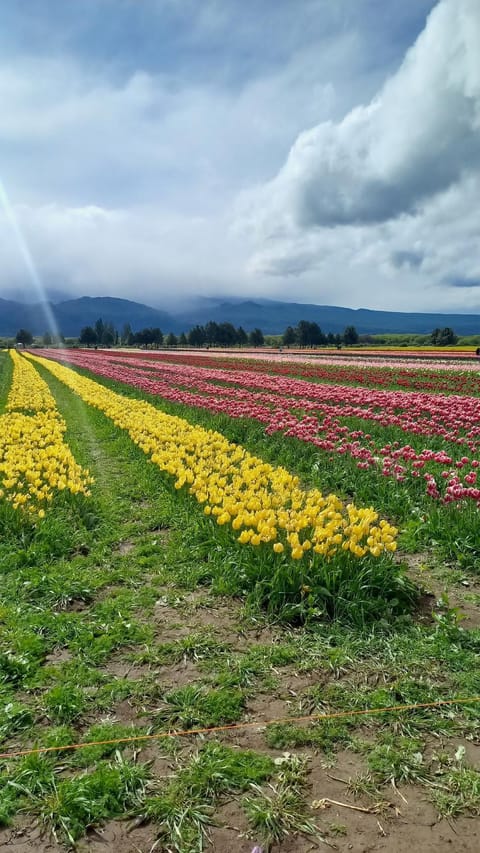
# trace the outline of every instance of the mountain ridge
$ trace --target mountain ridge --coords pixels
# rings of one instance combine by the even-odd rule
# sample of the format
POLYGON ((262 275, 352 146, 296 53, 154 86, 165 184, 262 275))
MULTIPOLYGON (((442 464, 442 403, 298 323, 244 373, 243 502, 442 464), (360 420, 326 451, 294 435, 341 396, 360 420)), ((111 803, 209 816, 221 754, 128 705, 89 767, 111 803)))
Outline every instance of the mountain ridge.
POLYGON ((77 337, 84 326, 93 325, 100 316, 105 323, 112 323, 120 331, 128 322, 134 332, 146 327, 160 327, 164 333, 188 331, 195 325, 204 325, 208 322, 231 322, 235 327, 242 326, 247 332, 258 326, 265 334, 281 334, 287 326, 296 326, 301 319, 318 323, 324 332, 342 333, 347 325, 354 325, 360 334, 400 333, 427 334, 437 327, 451 327, 459 335, 480 334, 480 315, 448 313, 396 312, 362 308, 353 309, 344 307, 248 298, 243 299, 223 297, 203 299, 183 310, 167 311, 131 300, 112 297, 94 297, 85 296, 56 303, 41 303, 27 304, 0 298, 0 335, 11 337, 23 326, 37 336, 49 330, 49 313, 54 317, 58 330, 67 337, 77 337))

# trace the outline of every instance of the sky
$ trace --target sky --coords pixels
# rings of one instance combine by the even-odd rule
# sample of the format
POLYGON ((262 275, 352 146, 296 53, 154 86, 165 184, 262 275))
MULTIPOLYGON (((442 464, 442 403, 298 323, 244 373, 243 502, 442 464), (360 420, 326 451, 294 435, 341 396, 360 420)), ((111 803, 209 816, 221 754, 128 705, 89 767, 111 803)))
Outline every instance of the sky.
POLYGON ((19 0, 3 4, 0 36, 0 297, 37 301, 43 289, 55 297, 117 296, 172 310, 199 296, 256 297, 350 307, 408 311, 480 312, 480 0, 182 0, 19 0))

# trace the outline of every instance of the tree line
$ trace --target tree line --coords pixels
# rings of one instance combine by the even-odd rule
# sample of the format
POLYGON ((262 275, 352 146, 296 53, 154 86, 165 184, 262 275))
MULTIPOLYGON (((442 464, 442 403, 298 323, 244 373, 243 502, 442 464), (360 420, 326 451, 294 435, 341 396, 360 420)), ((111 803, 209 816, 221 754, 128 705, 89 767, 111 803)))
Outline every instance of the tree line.
POLYGON ((236 328, 230 323, 217 323, 213 321, 209 322, 204 326, 196 325, 187 333, 183 332, 178 336, 171 332, 165 336, 159 327, 147 327, 136 332, 132 331, 130 324, 126 323, 120 335, 110 324, 105 324, 100 320, 93 326, 87 326, 82 329, 79 338, 79 343, 88 346, 110 346, 120 343, 125 346, 144 346, 148 347, 173 346, 243 346, 249 344, 255 346, 264 346, 264 335, 260 329, 254 329, 248 334, 241 326, 236 328))
POLYGON ((335 334, 331 332, 325 334, 317 323, 301 320, 296 327, 288 326, 285 330, 282 336, 282 343, 288 347, 294 345, 302 347, 330 346, 353 345, 359 342, 359 334, 354 326, 347 326, 342 334, 335 334))
MULTIPOLYGON (((154 348, 165 347, 214 347, 247 346, 260 347, 265 345, 265 335, 258 327, 247 333, 241 326, 237 327, 228 322, 219 323, 210 321, 204 325, 196 325, 187 333, 183 332, 178 336, 171 332, 165 335, 159 327, 147 327, 134 332, 127 322, 120 333, 112 324, 99 318, 93 326, 82 327, 78 340, 79 344, 87 347, 137 346, 154 348)), ((316 322, 301 320, 296 327, 288 326, 281 336, 273 336, 285 347, 295 346, 306 347, 335 346, 339 348, 343 345, 350 346, 360 343, 378 343, 377 336, 359 335, 355 326, 347 326, 342 334, 329 332, 325 334, 316 322)), ((447 346, 455 345, 458 341, 458 337, 452 328, 435 328, 429 336, 425 336, 424 345, 447 346)), ((54 335, 46 331, 42 338, 42 345, 47 346, 57 346, 65 343, 65 337, 60 334, 54 335)), ((30 331, 22 328, 15 335, 15 343, 30 346, 34 339, 30 331)))
MULTIPOLYGON (((125 346, 143 346, 147 347, 174 346, 211 347, 220 346, 249 346, 259 347, 265 345, 265 336, 261 328, 256 328, 248 333, 240 326, 236 328, 232 323, 209 321, 204 325, 196 324, 187 333, 183 332, 178 336, 171 332, 165 336, 159 327, 149 327, 133 332, 129 324, 126 324, 120 334, 109 324, 104 324, 101 319, 93 326, 84 327, 80 332, 79 343, 88 346, 112 346, 120 343, 125 346)), ((317 323, 303 320, 295 327, 289 326, 280 337, 281 343, 286 346, 296 345, 302 347, 354 345, 359 342, 359 335, 354 326, 347 326, 342 335, 330 333, 324 334, 317 323)))

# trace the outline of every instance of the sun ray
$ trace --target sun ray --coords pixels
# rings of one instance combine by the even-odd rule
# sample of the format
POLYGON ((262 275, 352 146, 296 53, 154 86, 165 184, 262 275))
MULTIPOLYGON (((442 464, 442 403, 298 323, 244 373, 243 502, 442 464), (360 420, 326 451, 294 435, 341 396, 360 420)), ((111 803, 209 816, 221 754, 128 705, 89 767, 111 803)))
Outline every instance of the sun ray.
POLYGON ((35 263, 31 252, 20 226, 12 204, 7 193, 5 186, 0 178, 0 205, 4 212, 7 222, 10 227, 17 248, 27 272, 30 284, 44 316, 46 329, 61 343, 61 337, 57 322, 47 298, 45 288, 35 263))

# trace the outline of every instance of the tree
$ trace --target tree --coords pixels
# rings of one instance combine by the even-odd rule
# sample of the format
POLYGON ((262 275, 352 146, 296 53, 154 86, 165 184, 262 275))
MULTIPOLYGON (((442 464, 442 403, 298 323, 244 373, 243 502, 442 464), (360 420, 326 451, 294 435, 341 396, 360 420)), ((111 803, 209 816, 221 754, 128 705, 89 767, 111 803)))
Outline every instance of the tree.
POLYGON ((310 323, 310 346, 323 346, 326 342, 326 337, 319 326, 316 322, 310 323))
POLYGON ((220 345, 225 346, 233 346, 237 341, 237 333, 235 328, 232 324, 228 322, 220 323, 218 327, 217 337, 217 341, 220 345))
POLYGON ((97 334, 94 328, 90 326, 82 327, 79 338, 79 343, 85 345, 88 347, 92 345, 97 343, 97 334))
POLYGON ((206 342, 206 338, 205 327, 198 325, 196 325, 189 331, 188 336, 188 345, 195 347, 201 347, 206 342))
POLYGON ((295 330, 295 334, 297 343, 302 347, 310 345, 310 323, 305 320, 301 320, 298 324, 295 330))
POLYGON ((129 323, 125 323, 123 327, 121 335, 121 341, 122 345, 130 346, 132 342, 133 336, 131 327, 129 323))
POLYGON ((343 340, 346 345, 354 345, 358 343, 359 337, 358 333, 355 326, 351 325, 346 327, 343 334, 343 340))
POLYGON ((46 331, 43 336, 42 342, 44 347, 48 347, 52 345, 52 336, 50 332, 46 331))
POLYGON ((101 341, 101 345, 108 348, 112 346, 115 342, 115 331, 112 325, 111 329, 109 324, 105 326, 103 333, 101 341))
POLYGON ((285 330, 282 336, 282 341, 283 345, 288 347, 291 345, 295 344, 296 340, 296 334, 295 330, 292 326, 288 326, 285 330))
POLYGON ((184 331, 183 333, 183 330, 179 337, 178 344, 179 342, 179 346, 183 347, 187 346, 188 343, 187 338, 184 331))
POLYGON ((154 345, 158 348, 163 342, 163 334, 160 328, 156 327, 155 328, 147 327, 133 334, 133 343, 139 345, 146 347, 154 345))
POLYGON ((97 340, 96 341, 99 345, 102 343, 102 339, 105 327, 102 318, 99 318, 95 323, 95 331, 97 340))
POLYGON ((219 337, 219 328, 217 323, 213 321, 209 321, 204 328, 205 342, 210 346, 214 345, 218 343, 219 337))
POLYGON ((436 346, 445 346, 454 345, 458 342, 458 337, 452 329, 448 327, 441 329, 438 328, 434 329, 431 335, 431 343, 436 346))
POLYGON ((295 330, 289 327, 284 334, 284 338, 283 342, 285 343, 285 335, 289 332, 287 337, 290 343, 296 342, 301 346, 308 346, 312 347, 322 345, 326 343, 326 337, 319 326, 316 322, 310 322, 305 320, 301 320, 295 330))
POLYGON ((30 346, 33 342, 33 337, 32 333, 28 330, 22 328, 17 331, 16 336, 16 342, 25 346, 30 346))
POLYGON ((108 322, 103 325, 103 330, 100 338, 98 338, 98 343, 103 346, 108 347, 112 346, 115 342, 116 334, 116 330, 111 322, 108 322))
POLYGON ((174 333, 170 332, 167 336, 165 342, 166 346, 169 347, 176 347, 178 343, 178 341, 177 337, 174 333))
POLYGON ((245 346, 248 342, 248 336, 242 326, 239 326, 237 330, 236 329, 237 338, 237 342, 240 347, 245 346))
POLYGON ((162 330, 158 326, 151 329, 152 342, 158 349, 163 343, 164 338, 162 330))
POLYGON ((264 345, 264 337, 263 332, 258 328, 256 328, 250 332, 249 338, 249 342, 252 346, 256 347, 264 345))

